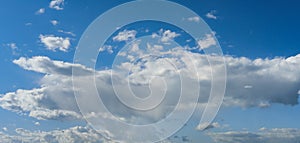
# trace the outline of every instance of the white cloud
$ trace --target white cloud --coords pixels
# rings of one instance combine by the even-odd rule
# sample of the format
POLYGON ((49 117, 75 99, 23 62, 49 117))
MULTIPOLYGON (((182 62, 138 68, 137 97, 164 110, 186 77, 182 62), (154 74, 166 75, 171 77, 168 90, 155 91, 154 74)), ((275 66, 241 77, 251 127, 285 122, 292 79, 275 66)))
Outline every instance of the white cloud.
POLYGON ((41 87, 29 90, 18 89, 18 90, 14 92, 10 92, 0 96, 0 106, 4 109, 24 114, 28 113, 29 116, 36 118, 40 120, 49 120, 47 119, 56 120, 80 120, 81 116, 74 97, 71 78, 72 74, 72 68, 79 69, 82 71, 82 75, 88 75, 92 74, 92 70, 84 68, 83 66, 75 64, 60 62, 62 61, 53 61, 46 57, 34 57, 30 59, 22 58, 12 61, 16 64, 27 70, 31 70, 37 72, 45 74, 45 76, 40 80, 41 87))
MULTIPOLYGON (((129 63, 122 63, 118 68, 125 70, 126 76, 121 73, 114 73, 113 79, 111 79, 111 70, 101 70, 95 72, 97 89, 101 92, 101 97, 108 108, 114 115, 127 122, 141 124, 157 121, 172 111, 177 102, 177 96, 179 96, 180 83, 176 77, 176 72, 191 73, 189 74, 182 74, 188 79, 195 80, 200 79, 201 92, 201 96, 199 100, 199 104, 205 104, 210 92, 211 66, 213 66, 215 72, 219 72, 223 61, 223 57, 193 53, 178 48, 171 51, 162 51, 157 53, 168 56, 157 55, 161 58, 147 56, 142 60, 135 64, 129 63), (151 87, 153 91, 159 91, 163 87, 168 86, 167 97, 159 107, 152 111, 146 112, 135 112, 123 106, 115 96, 115 92, 112 86, 111 80, 116 81, 115 90, 121 92, 126 96, 130 94, 125 87, 129 82, 132 86, 132 90, 138 95, 144 96, 150 93, 147 82, 151 80, 153 76, 160 77, 164 77, 167 82, 166 86, 163 82, 157 82, 151 87), (196 67, 199 73, 199 75, 189 71, 196 67), (173 62, 178 68, 174 71, 174 66, 165 61, 173 62), (207 60, 208 56, 215 65, 210 65, 207 60), (195 66, 191 63, 190 58, 194 59, 195 66), (129 69, 131 73, 127 75, 129 69)), ((251 60, 243 57, 238 58, 227 56, 224 57, 226 64, 228 73, 227 87, 224 104, 228 106, 257 107, 267 107, 275 103, 287 105, 296 105, 299 97, 298 93, 300 82, 300 54, 295 56, 287 58, 260 59, 251 60), (244 85, 253 85, 253 89, 245 89, 244 85)), ((14 92, 10 92, 0 96, 0 106, 5 109, 20 113, 28 113, 29 116, 39 119, 68 120, 81 118, 73 93, 72 80, 72 67, 80 72, 76 76, 84 84, 94 80, 94 75, 93 70, 81 65, 52 60, 46 57, 38 57, 26 58, 22 57, 14 62, 14 63, 25 69, 45 74, 39 82, 41 87, 29 90, 20 89, 14 92)), ((95 99, 89 98, 92 90, 87 89, 84 99, 85 106, 89 109, 93 109, 99 105, 93 104, 95 99)), ((105 122, 110 123, 111 117, 100 112, 96 112, 92 115, 99 115, 105 122)), ((179 109, 184 113, 191 110, 190 104, 193 100, 186 100, 185 107, 179 109)), ((187 89, 194 88, 190 84, 182 84, 183 88, 187 89)), ((120 127, 110 126, 117 132, 121 131, 120 127)), ((121 137, 124 134, 116 134, 121 137)), ((127 129, 129 135, 131 131, 127 129)), ((198 106, 201 108, 206 106, 198 106)), ((143 50, 136 50, 140 52, 143 50)))
POLYGON ((51 20, 50 23, 55 26, 59 23, 58 22, 57 20, 51 20))
POLYGON ((103 52, 106 51, 111 54, 113 53, 113 47, 110 45, 104 45, 104 46, 99 48, 99 52, 103 52))
POLYGON ((36 122, 34 123, 36 126, 40 126, 40 122, 36 122))
POLYGON ((46 46, 48 50, 56 51, 56 49, 59 49, 61 51, 67 52, 67 51, 71 45, 70 40, 69 38, 57 37, 53 35, 40 35, 39 37, 41 42, 46 46))
POLYGON ((201 49, 210 48, 208 47, 215 46, 217 43, 218 42, 214 39, 213 34, 206 34, 206 36, 202 39, 198 40, 198 45, 199 45, 201 49))
POLYGON ((152 34, 152 38, 156 38, 159 37, 161 42, 166 43, 164 44, 169 44, 170 41, 175 40, 173 39, 177 37, 181 35, 176 33, 177 32, 173 32, 170 30, 165 30, 165 31, 162 29, 160 29, 159 33, 154 33, 152 34))
POLYGON ((90 143, 97 143, 101 142, 106 143, 113 143, 113 141, 108 140, 110 139, 105 139, 101 134, 95 130, 94 130, 89 127, 76 126, 71 128, 61 130, 43 131, 30 131, 22 128, 18 128, 15 130, 16 134, 14 135, 7 134, 3 133, 0 132, 0 138, 1 142, 14 143, 18 142, 27 143, 62 143, 71 142, 75 143, 79 142, 90 143))
POLYGON ((49 5, 49 9, 50 8, 58 10, 63 10, 64 0, 52 0, 49 5))
POLYGON ((123 31, 118 33, 118 35, 114 37, 113 38, 114 41, 126 41, 135 39, 135 37, 137 33, 135 30, 125 30, 123 31))
POLYGON ((26 25, 24 26, 31 26, 33 24, 29 22, 24 24, 26 25))
POLYGON ((169 30, 167 30, 163 32, 161 40, 163 42, 169 42, 169 41, 174 39, 176 37, 180 35, 181 34, 174 33, 176 32, 172 32, 169 30))
POLYGON ((251 85, 245 85, 244 88, 246 89, 250 89, 254 87, 251 85))
POLYGON ((77 35, 73 33, 73 32, 61 30, 58 30, 58 32, 70 35, 74 37, 77 35))
POLYGON ((6 132, 7 130, 8 132, 8 128, 7 127, 3 127, 2 130, 6 132))
POLYGON ((221 125, 217 122, 209 123, 205 122, 205 123, 200 124, 195 128, 198 130, 206 130, 214 128, 219 128, 220 126, 221 125))
POLYGON ((17 43, 9 43, 6 45, 12 49, 12 50, 16 50, 18 48, 16 44, 17 43))
POLYGON ((217 10, 214 10, 210 11, 210 12, 206 14, 206 17, 210 19, 215 19, 216 21, 217 17, 216 15, 215 17, 216 11, 217 10))
POLYGON ((38 10, 38 12, 37 10, 35 14, 39 14, 38 15, 45 13, 45 8, 42 8, 38 10))
POLYGON ((295 143, 299 141, 300 139, 300 130, 298 129, 284 128, 279 128, 267 129, 265 128, 257 132, 239 131, 234 131, 222 132, 214 133, 212 132, 207 134, 216 142, 229 143, 279 143, 295 143))
POLYGON ((186 20, 193 22, 199 22, 200 21, 200 17, 196 16, 194 17, 190 17, 186 20))

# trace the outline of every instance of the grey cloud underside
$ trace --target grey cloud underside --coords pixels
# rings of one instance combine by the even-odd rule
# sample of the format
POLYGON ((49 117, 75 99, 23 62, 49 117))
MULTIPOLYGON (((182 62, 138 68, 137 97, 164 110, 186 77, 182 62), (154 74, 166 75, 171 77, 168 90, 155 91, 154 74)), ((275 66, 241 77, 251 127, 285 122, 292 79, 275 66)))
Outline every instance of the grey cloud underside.
MULTIPOLYGON (((250 60, 246 58, 235 58, 228 56, 224 58, 227 64, 227 86, 224 104, 228 106, 257 107, 266 107, 274 103, 289 105, 294 105, 298 104, 298 92, 300 88, 300 55, 288 58, 262 59, 250 60)), ((71 77, 72 73, 72 68, 77 68, 81 73, 77 76, 82 76, 83 82, 86 77, 93 75, 94 71, 81 65, 52 60, 47 57, 42 57, 25 58, 21 57, 20 59, 14 61, 14 63, 25 69, 46 74, 40 81, 41 87, 29 90, 19 90, 1 95, 0 102, 0 106, 5 109, 21 113, 29 113, 29 115, 38 119, 52 119, 56 120, 75 119, 82 119, 74 97, 71 77)), ((188 52, 187 54, 182 54, 183 58, 187 56, 193 56, 195 65, 198 69, 201 89, 201 94, 199 103, 206 103, 210 90, 210 72, 211 68, 206 59, 205 55, 202 55, 188 52)), ((111 101, 117 100, 111 88, 110 69, 103 71, 96 71, 97 79, 97 83, 99 90, 103 96, 104 100, 111 101)), ((156 120, 161 119, 163 115, 172 110, 173 106, 167 103, 160 110, 149 112, 145 119, 154 118, 156 120), (159 115, 153 116, 154 112, 159 115)), ((115 106, 109 108, 121 116, 128 117, 121 113, 131 114, 128 116, 134 119, 140 113, 136 112, 122 112, 128 110, 121 105, 111 104, 107 104, 115 106)), ((146 68, 136 75, 147 77, 147 74, 155 72, 159 66, 156 69, 146 68)), ((215 56, 213 68, 218 72, 218 64, 222 64, 222 57, 215 56)), ((167 89, 176 92, 179 85, 173 84, 167 89)), ((135 84, 136 88, 141 88, 142 84, 135 84)), ((187 68, 181 70, 188 70, 189 63, 185 63, 187 68)), ((167 72, 157 72, 160 74, 171 74, 167 72)), ((191 78, 196 78, 195 75, 187 75, 191 78)), ((154 62, 149 65, 159 64, 154 62)), ((173 79, 175 84, 177 79, 173 79)), ((139 81, 138 77, 135 82, 139 81)), ((172 100, 170 103, 174 103, 172 100)))
POLYGON ((298 143, 300 140, 300 130, 298 129, 284 128, 275 128, 273 129, 263 129, 257 132, 237 131, 222 132, 216 133, 208 133, 208 134, 215 142, 230 143, 298 143))

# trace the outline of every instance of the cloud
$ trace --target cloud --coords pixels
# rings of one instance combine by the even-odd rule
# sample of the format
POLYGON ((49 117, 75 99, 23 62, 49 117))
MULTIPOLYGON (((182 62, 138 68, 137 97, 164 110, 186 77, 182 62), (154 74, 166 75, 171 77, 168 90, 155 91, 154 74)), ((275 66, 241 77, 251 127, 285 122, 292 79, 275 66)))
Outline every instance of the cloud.
POLYGON ((152 38, 156 38, 158 37, 160 38, 160 42, 164 43, 165 44, 169 44, 170 41, 175 40, 173 39, 177 37, 181 35, 176 33, 177 32, 173 32, 170 30, 166 30, 160 29, 159 33, 154 33, 152 34, 152 38))
POLYGON ((8 132, 8 128, 7 127, 3 127, 2 130, 6 132, 7 130, 8 132))
POLYGON ((298 55, 286 58, 263 59, 259 59, 251 60, 243 57, 239 58, 228 57, 226 58, 227 66, 227 87, 224 105, 232 106, 233 105, 245 107, 267 107, 274 103, 279 103, 287 105, 294 105, 298 104, 298 97, 297 92, 300 87, 300 65, 299 67, 300 59, 300 54, 298 55))
POLYGON ((186 20, 193 22, 199 22, 200 21, 200 17, 196 16, 194 17, 190 17, 186 20))
POLYGON ((214 15, 218 12, 215 10, 213 10, 208 13, 206 15, 207 18, 216 20, 217 18, 218 17, 214 15))
POLYGON ((74 37, 77 35, 73 33, 73 32, 61 30, 58 30, 58 32, 70 35, 74 37))
POLYGON ((206 130, 214 128, 219 128, 220 126, 221 125, 217 122, 210 123, 204 122, 206 123, 200 124, 195 128, 198 130, 206 130))
MULTIPOLYGON (((146 56, 142 54, 142 49, 138 48, 125 55, 136 53, 136 56, 141 56, 137 63, 127 62, 121 63, 116 65, 120 71, 114 71, 114 76, 111 76, 112 70, 110 69, 95 71, 82 65, 53 60, 47 57, 38 56, 38 57, 27 58, 21 57, 13 62, 24 69, 44 74, 40 81, 40 87, 28 90, 20 89, 14 92, 6 93, 0 96, 0 106, 4 109, 23 114, 42 120, 80 120, 81 116, 75 98, 72 83, 72 67, 78 73, 75 75, 84 85, 91 81, 96 77, 95 83, 107 108, 119 119, 131 123, 138 124, 153 123, 163 118, 171 112, 176 104, 180 94, 180 87, 189 91, 193 90, 193 83, 199 78, 201 87, 199 104, 206 105, 211 88, 211 67, 218 74, 225 58, 228 73, 227 78, 227 87, 224 102, 225 106, 256 107, 267 107, 275 103, 287 105, 294 105, 298 104, 298 93, 300 86, 300 54, 292 57, 284 58, 279 57, 271 59, 257 59, 253 60, 243 57, 238 58, 229 56, 222 57, 211 55, 204 55, 183 50, 182 48, 177 48, 165 51, 156 51, 161 55, 157 57, 146 56), (161 103, 159 107, 147 112, 134 111, 120 103, 116 96, 116 91, 120 92, 128 98, 131 94, 126 87, 130 83, 132 91, 137 95, 142 97, 151 93, 151 91, 155 91, 154 95, 159 95, 162 88, 167 86, 167 90, 165 100, 161 103), (191 83, 181 84, 180 80, 176 76, 179 71, 185 75, 181 78, 189 79, 191 83), (149 82, 153 77, 164 77, 166 83, 157 81, 149 87, 149 82), (210 65, 207 60, 208 56, 214 64, 210 65), (245 85, 252 85, 252 88, 244 88, 245 85), (199 73, 191 72, 194 67, 199 73), (112 80, 116 85, 112 89, 112 80), (190 58, 194 59, 192 65, 190 58), (125 76, 122 71, 126 72, 125 76)), ((89 117, 98 119, 100 118, 117 133, 124 130, 110 124, 113 119, 111 115, 107 115, 102 112, 96 112, 94 113, 89 113, 89 117)), ((95 93, 87 86, 82 102, 90 104, 83 104, 88 109, 95 109, 99 104, 94 104, 95 99, 90 97, 95 93)), ((183 114, 192 109, 191 103, 195 101, 191 97, 184 101, 184 106, 178 109, 183 114)), ((126 129, 129 136, 132 131, 131 129, 126 129)), ((121 133, 114 137, 126 136, 121 133)), ((200 109, 206 106, 199 106, 200 109)), ((211 124, 216 127, 216 124, 211 124)), ((188 92, 187 95, 192 94, 188 92)), ((104 130, 108 129, 103 127, 104 130)))
POLYGON ((299 129, 285 128, 274 128, 272 129, 263 129, 257 132, 239 131, 218 132, 213 132, 207 134, 216 142, 229 143, 279 143, 295 143, 299 141, 300 139, 300 131, 299 129))
POLYGON ((67 51, 71 45, 70 40, 69 38, 57 37, 53 35, 40 35, 39 37, 41 42, 46 46, 48 50, 56 51, 56 49, 59 49, 60 51, 67 52, 67 51))
POLYGON ((74 97, 71 78, 72 74, 72 68, 79 69, 82 71, 82 75, 92 75, 92 70, 86 68, 80 65, 62 62, 60 61, 53 61, 46 57, 35 57, 28 59, 21 57, 20 59, 12 61, 16 64, 25 69, 45 74, 45 76, 40 80, 41 87, 28 90, 19 89, 14 92, 10 92, 0 96, 0 106, 4 109, 23 114, 27 114, 31 117, 36 118, 40 120, 81 120, 81 115, 78 108, 74 97))
POLYGON ((58 23, 58 21, 56 20, 51 20, 50 23, 54 26, 56 26, 58 23))
POLYGON ((135 30, 125 30, 123 31, 118 33, 118 35, 114 37, 113 38, 114 41, 120 41, 118 42, 122 41, 126 41, 135 39, 135 37, 137 33, 135 30))
POLYGON ((7 43, 9 44, 5 44, 13 50, 16 50, 18 48, 16 44, 17 43, 7 43))
POLYGON ((113 53, 113 47, 110 45, 104 45, 104 46, 99 48, 99 52, 103 52, 106 51, 111 54, 113 53))
POLYGON ((200 48, 203 49, 209 48, 209 47, 217 45, 217 41, 214 39, 213 34, 206 34, 204 38, 199 40, 198 41, 198 45, 200 45, 200 48))
POLYGON ((38 122, 33 123, 37 126, 40 126, 40 123, 38 122))
POLYGON ((36 12, 35 14, 39 15, 45 13, 45 8, 42 8, 37 11, 36 12))
POLYGON ((49 8, 55 9, 58 10, 63 10, 64 0, 52 0, 49 4, 49 8))
POLYGON ((15 130, 16 134, 12 135, 0 132, 0 138, 1 142, 5 142, 14 143, 18 142, 27 143, 53 143, 78 142, 99 143, 99 142, 108 143, 114 143, 108 139, 104 138, 101 134, 95 130, 94 130, 89 127, 77 126, 62 130, 42 131, 30 131, 22 128, 18 128, 15 130))
POLYGON ((15 92, 11 92, 4 95, 0 98, 0 106, 4 109, 19 113, 25 114, 28 113, 30 117, 33 117, 40 120, 50 120, 48 119, 55 120, 77 120, 81 118, 80 114, 73 111, 60 109, 59 108, 52 99, 47 97, 48 96, 43 93, 47 92, 47 88, 40 88, 42 89, 23 90, 19 90, 15 92))

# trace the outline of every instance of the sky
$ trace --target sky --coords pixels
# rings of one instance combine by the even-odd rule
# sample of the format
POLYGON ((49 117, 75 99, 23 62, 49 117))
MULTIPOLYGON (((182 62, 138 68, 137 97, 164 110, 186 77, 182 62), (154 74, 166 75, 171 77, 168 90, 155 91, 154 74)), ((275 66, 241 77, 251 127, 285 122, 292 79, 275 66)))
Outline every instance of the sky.
MULTIPOLYGON (((299 1, 295 0, 282 1, 278 0, 270 2, 256 0, 248 1, 230 0, 226 1, 184 0, 156 1, 162 3, 141 7, 125 7, 123 13, 106 13, 117 11, 115 7, 128 2, 140 2, 123 0, 115 1, 95 1, 91 0, 81 1, 59 0, 37 1, 29 0, 25 1, 9 0, 0 4, 0 63, 1 67, 0 98, 0 142, 112 142, 154 142, 231 143, 251 143, 255 142, 270 143, 295 143, 300 141, 300 107, 299 103, 300 87, 300 45, 298 41, 300 32, 299 1), (151 20, 141 20, 123 24, 128 19, 132 20, 149 15, 162 16, 165 21, 151 20), (176 6, 190 10, 176 9, 176 6)), ((150 4, 151 0, 144 0, 150 4)))

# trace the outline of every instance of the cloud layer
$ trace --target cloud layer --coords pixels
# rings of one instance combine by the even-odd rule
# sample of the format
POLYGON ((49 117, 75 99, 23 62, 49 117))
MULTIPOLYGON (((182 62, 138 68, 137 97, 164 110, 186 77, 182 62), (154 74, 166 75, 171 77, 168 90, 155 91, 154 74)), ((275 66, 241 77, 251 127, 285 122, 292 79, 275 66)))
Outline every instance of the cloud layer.
POLYGON ((215 133, 208 133, 208 134, 215 142, 230 143, 284 143, 295 143, 299 142, 300 138, 300 130, 298 129, 285 128, 281 128, 265 129, 264 128, 259 131, 260 132, 236 131, 223 132, 215 133))

